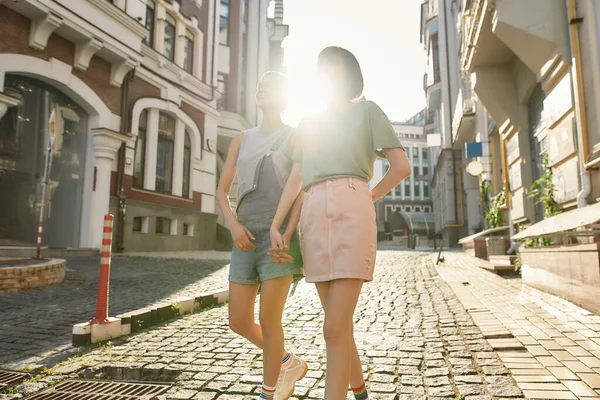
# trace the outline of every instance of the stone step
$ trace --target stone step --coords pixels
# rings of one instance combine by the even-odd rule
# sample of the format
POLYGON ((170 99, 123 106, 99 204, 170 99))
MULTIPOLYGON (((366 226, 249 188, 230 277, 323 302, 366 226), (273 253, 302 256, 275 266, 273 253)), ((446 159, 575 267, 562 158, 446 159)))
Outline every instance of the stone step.
POLYGON ((495 255, 489 256, 489 260, 487 263, 483 263, 479 265, 482 268, 500 275, 504 275, 509 274, 514 272, 515 266, 516 256, 506 255, 495 255))

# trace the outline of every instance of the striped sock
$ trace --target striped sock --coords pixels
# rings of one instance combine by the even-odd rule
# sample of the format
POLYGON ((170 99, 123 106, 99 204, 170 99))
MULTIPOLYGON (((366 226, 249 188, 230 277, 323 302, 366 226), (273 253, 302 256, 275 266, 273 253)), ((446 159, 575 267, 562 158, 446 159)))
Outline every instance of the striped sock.
POLYGON ((363 400, 368 399, 368 394, 367 392, 365 383, 363 381, 363 384, 357 388, 352 388, 352 390, 356 400, 363 400))
POLYGON ((261 399, 273 399, 274 397, 275 391, 275 387, 270 387, 264 384, 263 384, 261 393, 259 397, 261 399))
POLYGON ((286 368, 291 361, 291 353, 286 351, 284 356, 282 359, 282 368, 286 368))

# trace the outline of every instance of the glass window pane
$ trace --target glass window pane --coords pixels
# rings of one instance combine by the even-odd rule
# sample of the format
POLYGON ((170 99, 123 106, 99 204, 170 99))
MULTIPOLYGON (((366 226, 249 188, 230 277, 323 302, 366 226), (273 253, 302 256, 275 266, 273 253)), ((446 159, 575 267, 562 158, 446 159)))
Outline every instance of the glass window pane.
POLYGON ((173 61, 175 56, 175 26, 174 21, 172 22, 169 21, 169 15, 167 15, 167 21, 165 25, 164 37, 164 48, 163 55, 170 60, 173 61))
POLYGON ((164 113, 160 113, 159 118, 159 127, 157 149, 156 187, 156 191, 164 193, 171 193, 172 189, 172 177, 173 167, 175 119, 164 113))
POLYGON ((193 33, 186 29, 186 41, 184 49, 184 63, 183 65, 185 70, 189 73, 193 73, 194 57, 194 37, 193 33))
POLYGON ((147 126, 148 113, 146 109, 140 114, 140 119, 137 139, 136 143, 134 159, 133 186, 143 188, 143 181, 145 162, 145 149, 147 126))
POLYGON ((416 197, 420 197, 420 187, 419 183, 415 183, 414 188, 414 196, 416 197))
POLYGON ((190 188, 191 166, 191 147, 190 134, 186 131, 185 137, 184 150, 184 159, 183 180, 182 193, 183 197, 190 197, 190 188))
POLYGON ((171 220, 167 218, 161 217, 156 217, 156 233, 163 234, 170 234, 171 222, 171 220))
POLYGON ((148 30, 148 34, 145 39, 145 43, 149 46, 154 47, 154 37, 155 15, 155 6, 153 0, 147 0, 145 26, 148 30))

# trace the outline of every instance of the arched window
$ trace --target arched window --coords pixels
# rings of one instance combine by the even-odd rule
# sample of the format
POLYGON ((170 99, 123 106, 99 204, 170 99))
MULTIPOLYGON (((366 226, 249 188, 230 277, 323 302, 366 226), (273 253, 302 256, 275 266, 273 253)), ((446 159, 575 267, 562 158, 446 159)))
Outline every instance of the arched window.
POLYGON ((148 110, 143 110, 140 117, 137 140, 136 141, 133 171, 133 183, 134 187, 143 188, 144 181, 145 158, 148 116, 148 110))
POLYGON ((164 31, 164 46, 163 55, 170 60, 173 61, 175 60, 175 52, 176 30, 176 22, 174 18, 170 14, 166 14, 165 26, 164 31))
POLYGON ((169 115, 161 112, 159 115, 159 122, 157 148, 156 177, 156 184, 155 188, 157 192, 170 194, 172 190, 173 169, 174 147, 175 125, 175 119, 169 115))
POLYGON ((185 134, 184 145, 184 156, 183 169, 182 192, 182 197, 190 197, 191 163, 191 144, 190 133, 186 130, 185 134))

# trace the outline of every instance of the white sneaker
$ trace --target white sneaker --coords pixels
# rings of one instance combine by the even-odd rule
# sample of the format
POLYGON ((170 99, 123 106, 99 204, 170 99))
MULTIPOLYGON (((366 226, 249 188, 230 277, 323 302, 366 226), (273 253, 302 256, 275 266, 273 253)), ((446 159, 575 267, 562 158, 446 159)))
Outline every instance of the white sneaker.
POLYGON ((274 396, 274 400, 287 400, 293 395, 296 382, 304 378, 308 370, 307 363, 290 352, 291 358, 292 358, 288 367, 284 369, 282 368, 279 375, 274 396))

